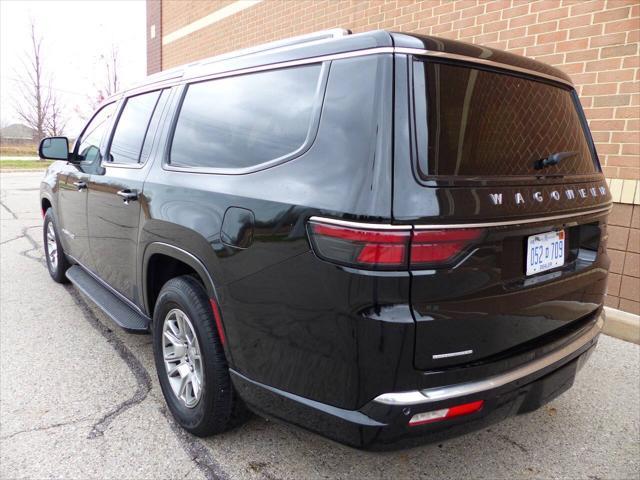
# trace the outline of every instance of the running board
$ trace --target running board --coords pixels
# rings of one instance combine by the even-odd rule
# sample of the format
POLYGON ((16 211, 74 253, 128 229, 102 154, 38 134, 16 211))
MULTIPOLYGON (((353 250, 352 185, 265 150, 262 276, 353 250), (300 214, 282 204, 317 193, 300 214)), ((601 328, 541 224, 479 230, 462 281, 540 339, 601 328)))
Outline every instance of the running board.
POLYGON ((91 275, 84 270, 81 266, 76 265, 70 267, 66 273, 66 277, 85 295, 119 326, 126 331, 133 333, 148 333, 150 323, 150 319, 134 309, 109 290, 91 275))

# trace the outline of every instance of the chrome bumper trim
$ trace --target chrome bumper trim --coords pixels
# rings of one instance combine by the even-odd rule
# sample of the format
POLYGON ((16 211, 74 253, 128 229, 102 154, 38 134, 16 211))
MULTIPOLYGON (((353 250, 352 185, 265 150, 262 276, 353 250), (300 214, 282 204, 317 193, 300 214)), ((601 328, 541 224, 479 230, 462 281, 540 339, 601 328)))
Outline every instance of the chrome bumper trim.
POLYGON ((605 319, 604 310, 600 315, 595 325, 581 336, 569 344, 545 356, 510 371, 481 380, 446 386, 406 392, 383 394, 375 398, 374 402, 383 404, 404 406, 430 403, 457 398, 479 393, 504 386, 533 374, 566 358, 593 340, 602 330, 605 319))

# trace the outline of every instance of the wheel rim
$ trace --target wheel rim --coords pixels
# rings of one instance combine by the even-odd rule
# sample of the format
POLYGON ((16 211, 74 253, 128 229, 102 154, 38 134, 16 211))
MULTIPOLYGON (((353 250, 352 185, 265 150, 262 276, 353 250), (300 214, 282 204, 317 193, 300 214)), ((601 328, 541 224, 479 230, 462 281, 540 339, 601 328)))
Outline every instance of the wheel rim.
POLYGON ((47 253, 48 261, 52 269, 55 270, 57 269, 58 260, 57 255, 57 244, 55 232, 52 221, 47 224, 46 236, 47 248, 47 253))
POLYGON ((165 317, 163 325, 162 336, 163 354, 166 374, 174 394, 187 408, 192 408, 197 405, 202 395, 203 385, 203 372, 201 354, 198 341, 192 324, 186 314, 179 309, 172 309, 165 317))

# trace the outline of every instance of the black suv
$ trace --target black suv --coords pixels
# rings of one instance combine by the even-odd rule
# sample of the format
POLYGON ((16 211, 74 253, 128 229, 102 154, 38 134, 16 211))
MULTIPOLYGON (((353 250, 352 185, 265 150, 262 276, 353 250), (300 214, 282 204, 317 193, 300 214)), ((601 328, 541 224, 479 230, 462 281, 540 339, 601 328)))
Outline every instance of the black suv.
POLYGON ((47 138, 40 145, 40 157, 63 160, 50 166, 40 188, 46 253, 50 275, 58 282, 71 281, 121 327, 133 332, 152 332, 156 365, 163 394, 178 423, 197 436, 224 431, 244 406, 262 415, 279 418, 357 447, 381 447, 443 437, 488 425, 511 414, 532 411, 570 387, 577 371, 595 346, 603 323, 602 305, 607 281, 606 225, 611 199, 575 89, 567 75, 552 67, 501 51, 438 38, 380 31, 355 35, 331 30, 217 57, 151 76, 147 82, 104 101, 69 152, 67 138, 47 138))

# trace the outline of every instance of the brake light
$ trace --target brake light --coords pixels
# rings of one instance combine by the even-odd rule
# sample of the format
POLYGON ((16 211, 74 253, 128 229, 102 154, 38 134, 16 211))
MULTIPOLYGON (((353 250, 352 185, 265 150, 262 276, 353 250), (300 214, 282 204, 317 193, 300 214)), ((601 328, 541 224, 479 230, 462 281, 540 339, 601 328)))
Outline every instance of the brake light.
POLYGON ((438 410, 427 412, 418 413, 411 418, 409 422, 409 426, 416 426, 436 422, 474 413, 480 411, 482 408, 484 403, 483 399, 478 401, 472 402, 438 410))
POLYGON ((308 232, 314 252, 322 259, 340 264, 368 269, 381 270, 406 269, 409 265, 413 268, 438 267, 448 263, 482 235, 481 229, 458 229, 412 230, 412 226, 399 226, 392 228, 363 224, 363 228, 322 223, 312 219, 309 223, 308 232))

